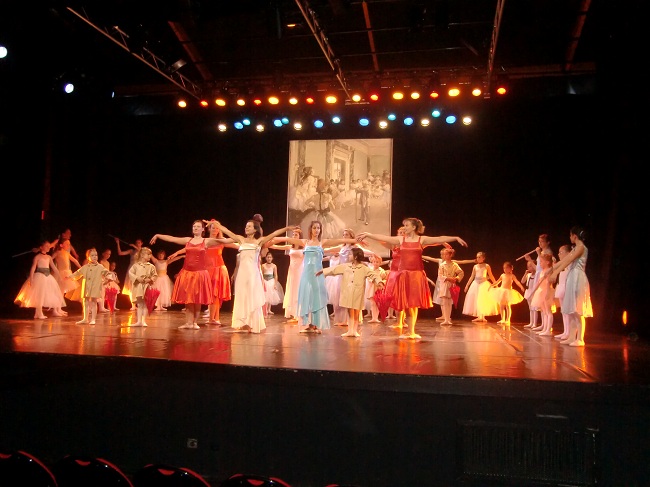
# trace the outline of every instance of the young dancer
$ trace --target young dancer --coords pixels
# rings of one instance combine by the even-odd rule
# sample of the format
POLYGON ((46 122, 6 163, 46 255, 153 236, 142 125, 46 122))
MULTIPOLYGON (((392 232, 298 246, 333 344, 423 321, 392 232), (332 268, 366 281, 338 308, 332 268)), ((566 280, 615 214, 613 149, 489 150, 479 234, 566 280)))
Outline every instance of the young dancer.
POLYGON ((452 286, 457 285, 464 278, 464 272, 458 263, 452 260, 455 253, 453 248, 445 248, 441 250, 441 262, 439 262, 438 273, 433 299, 433 302, 441 306, 442 314, 443 319, 441 325, 449 326, 453 324, 451 320, 451 316, 453 304, 452 291, 452 286))
POLYGON ((513 273, 513 264, 507 260, 503 265, 503 272, 497 281, 491 285, 490 293, 499 307, 501 318, 497 323, 509 325, 511 320, 512 311, 511 306, 522 302, 524 298, 517 290, 512 287, 513 283, 517 285, 524 293, 525 291, 523 285, 518 281, 513 273))
POLYGON ((387 271, 380 266, 384 263, 379 255, 373 254, 369 256, 369 264, 364 264, 377 273, 383 285, 381 287, 377 285, 375 280, 369 276, 366 280, 365 298, 366 306, 370 311, 370 318, 369 323, 380 323, 379 314, 379 308, 377 302, 376 304, 375 295, 376 291, 385 287, 386 277, 387 271))
POLYGON ((77 301, 82 301, 80 294, 80 290, 76 290, 81 286, 76 281, 67 279, 72 273, 71 263, 75 265, 77 269, 82 266, 79 262, 71 253, 71 244, 69 240, 65 239, 59 241, 55 248, 52 258, 58 270, 58 279, 60 287, 66 298, 77 301))
POLYGON ((260 264, 260 252, 267 243, 294 227, 288 225, 265 236, 261 236, 261 227, 257 220, 251 219, 246 222, 243 235, 236 234, 221 225, 217 225, 227 238, 215 239, 221 244, 235 244, 239 245, 238 264, 234 286, 234 298, 231 327, 237 332, 254 333, 258 334, 266 328, 264 316, 264 309, 266 302, 263 280, 260 264))
POLYGON ((404 237, 379 235, 365 232, 360 234, 357 239, 369 238, 390 244, 400 246, 400 267, 396 277, 393 300, 393 307, 397 310, 407 310, 410 317, 409 329, 407 333, 400 334, 400 338, 407 339, 418 339, 422 337, 414 332, 419 309, 429 309, 433 304, 422 259, 422 250, 429 246, 455 241, 463 246, 467 246, 466 242, 458 236, 446 236, 432 237, 423 235, 425 228, 421 220, 414 218, 405 218, 402 223, 404 227, 404 237))
POLYGON ((104 278, 110 271, 98 262, 98 253, 95 248, 91 248, 86 251, 86 259, 89 261, 65 279, 82 280, 83 318, 76 324, 86 324, 95 325, 95 321, 97 313, 97 307, 98 301, 102 299, 102 290, 104 278))
POLYGON ((176 261, 185 257, 183 248, 183 254, 177 252, 167 258, 166 250, 160 249, 157 252, 156 258, 152 255, 150 259, 155 267, 157 275, 157 279, 153 282, 152 287, 156 289, 160 292, 156 301, 155 306, 155 311, 166 311, 167 307, 171 306, 172 302, 171 298, 173 289, 173 282, 168 274, 168 265, 176 261))
POLYGON ((553 262, 553 256, 548 254, 541 254, 539 258, 541 269, 533 291, 532 306, 540 310, 541 316, 541 325, 533 328, 530 330, 536 332, 542 336, 551 336, 552 334, 554 290, 548 277, 552 270, 553 262))
POLYGON ((48 253, 51 247, 50 241, 42 241, 39 247, 39 252, 34 256, 28 277, 19 291, 13 303, 25 308, 35 308, 35 312, 34 319, 47 319, 43 312, 44 307, 53 309, 52 315, 58 317, 65 316, 68 314, 61 308, 66 306, 65 298, 57 280, 59 273, 52 258, 48 253))
POLYGON ((464 289, 466 294, 462 311, 463 314, 477 317, 472 322, 486 322, 485 316, 499 315, 499 310, 495 301, 490 298, 489 293, 490 285, 496 281, 491 269, 490 265, 485 262, 486 256, 485 252, 477 252, 476 257, 476 263, 473 267, 470 277, 464 289))
POLYGON ((152 286, 158 277, 156 267, 150 262, 152 255, 152 251, 147 247, 143 247, 136 253, 136 262, 129 270, 129 277, 132 283, 132 290, 131 299, 136 307, 136 322, 130 326, 140 326, 144 327, 148 326, 146 322, 146 317, 149 313, 145 299, 147 289, 152 286))
MULTIPOLYGON (((540 234, 538 238, 538 247, 533 251, 537 254, 535 260, 536 270, 532 285, 535 289, 542 270, 539 255, 546 254, 554 255, 550 246, 551 241, 548 234, 540 234)), ((532 318, 529 324, 524 326, 524 328, 538 328, 538 323, 539 309, 533 306, 531 309, 532 313, 532 318)), ((525 257, 526 261, 533 260, 530 254, 526 254, 525 257)))
POLYGON ((554 265, 548 280, 555 282, 560 272, 565 268, 569 269, 566 281, 565 293, 562 303, 562 312, 569 314, 569 337, 560 343, 578 347, 584 346, 585 318, 593 317, 593 312, 590 294, 589 282, 585 272, 588 255, 588 250, 584 243, 585 239, 585 230, 578 226, 573 226, 570 231, 570 241, 574 247, 562 260, 554 265))
POLYGON ((355 247, 352 251, 352 261, 346 264, 340 264, 335 267, 329 267, 325 269, 319 269, 316 273, 316 277, 321 274, 328 275, 343 275, 340 297, 340 306, 347 309, 350 317, 349 322, 348 331, 340 336, 345 337, 360 337, 358 329, 361 314, 364 308, 366 284, 366 280, 371 280, 378 289, 383 289, 384 283, 380 274, 377 270, 366 265, 362 260, 364 257, 364 251, 355 247))
POLYGON ((526 260, 526 270, 520 281, 525 289, 524 296, 527 302, 529 309, 529 324, 523 327, 526 328, 531 328, 529 325, 536 321, 537 311, 532 306, 532 299, 534 287, 534 280, 536 272, 536 263, 532 260, 526 260))
MULTIPOLYGON (((562 308, 562 301, 565 295, 566 281, 568 274, 568 269, 565 268, 559 273, 554 295, 554 302, 556 309, 560 309, 563 323, 563 333, 554 336, 555 339, 564 340, 569 337, 569 322, 570 316, 562 308)), ((570 253, 571 249, 571 245, 565 244, 558 249, 558 256, 560 260, 570 253)))
POLYGON ((278 287, 279 284, 276 264, 273 263, 273 254, 269 251, 265 257, 265 262, 261 265, 264 282, 264 288, 266 304, 265 308, 266 314, 265 318, 267 318, 274 313, 271 311, 271 307, 282 302, 284 295, 281 296, 278 287))
POLYGON ((119 279, 116 272, 116 262, 109 262, 109 271, 106 275, 104 281, 104 294, 106 301, 111 300, 109 304, 109 309, 111 312, 119 310, 116 305, 117 301, 117 297, 120 292, 121 288, 119 284, 119 279), (114 291, 110 294, 110 298, 106 296, 110 293, 106 293, 109 289, 114 291))
POLYGON ((298 314, 297 309, 299 284, 303 268, 304 256, 304 246, 301 239, 302 233, 301 229, 296 227, 292 232, 292 238, 301 243, 300 245, 290 244, 288 247, 284 246, 285 254, 289 256, 289 267, 287 273, 283 302, 284 315, 287 319, 287 323, 294 324, 298 323, 298 314))
POLYGON ((322 239, 322 223, 314 219, 309 225, 308 238, 299 240, 287 237, 275 239, 279 242, 285 242, 304 246, 304 263, 298 291, 298 316, 303 326, 299 333, 312 333, 321 334, 323 330, 330 328, 330 323, 327 305, 329 300, 325 283, 325 276, 316 273, 323 268, 324 247, 330 248, 348 244, 354 245, 357 241, 351 238, 331 239, 322 239))
MULTIPOLYGON (((129 244, 130 249, 122 250, 120 246, 120 238, 114 237, 115 243, 116 241, 118 255, 123 256, 128 255, 130 260, 129 261, 128 269, 130 269, 136 261, 136 257, 137 253, 142 247, 143 243, 142 239, 136 239, 135 243, 129 244)), ((125 277, 124 284, 121 293, 131 298, 131 292, 132 284, 130 280, 128 270, 125 277)), ((131 311, 135 310, 135 304, 132 300, 132 304, 131 311)))

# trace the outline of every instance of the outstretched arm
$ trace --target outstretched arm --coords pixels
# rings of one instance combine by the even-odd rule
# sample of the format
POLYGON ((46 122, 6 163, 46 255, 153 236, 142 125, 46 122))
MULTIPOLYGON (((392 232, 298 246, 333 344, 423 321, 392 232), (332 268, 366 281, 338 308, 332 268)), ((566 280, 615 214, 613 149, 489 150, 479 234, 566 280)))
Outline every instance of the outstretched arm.
POLYGON ((377 234, 366 232, 362 232, 358 234, 356 240, 360 242, 367 238, 378 241, 383 244, 386 244, 394 246, 400 244, 400 239, 396 236, 392 236, 377 234))
MULTIPOLYGON (((186 245, 190 238, 191 237, 176 237, 164 234, 156 234, 151 238, 150 242, 153 246, 158 239, 172 243, 180 245, 186 245)), ((118 246, 118 252, 121 256, 131 252, 126 250, 124 254, 119 252, 119 240, 117 244, 118 246)))
POLYGON ((282 228, 278 229, 271 233, 263 237, 259 240, 259 244, 262 245, 273 239, 277 237, 280 237, 282 234, 287 232, 287 231, 296 229, 297 227, 293 225, 289 226, 286 226, 282 228))
POLYGON ((435 237, 425 236, 421 236, 421 242, 422 246, 429 246, 439 244, 443 244, 446 242, 456 242, 465 247, 469 246, 464 240, 458 236, 439 236, 435 237))
MULTIPOLYGON (((227 239, 220 239, 223 240, 219 243, 234 243, 241 244, 243 241, 245 237, 234 233, 224 226, 220 225, 218 225, 222 233, 231 238, 227 239)), ((216 240, 221 240, 219 239, 213 239, 216 240)))

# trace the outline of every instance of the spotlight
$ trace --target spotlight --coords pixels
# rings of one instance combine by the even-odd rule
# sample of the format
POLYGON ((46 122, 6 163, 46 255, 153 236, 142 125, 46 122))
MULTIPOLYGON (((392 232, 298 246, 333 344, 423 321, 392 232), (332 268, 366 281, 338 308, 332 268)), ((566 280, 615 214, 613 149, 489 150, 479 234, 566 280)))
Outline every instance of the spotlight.
POLYGON ((364 126, 364 127, 369 125, 369 119, 366 117, 361 117, 359 120, 359 125, 364 126))
POLYGON ((503 75, 498 77, 495 85, 494 86, 494 92, 498 95, 502 96, 508 93, 509 87, 509 81, 507 76, 503 75))
POLYGON ((446 123, 452 125, 450 124, 454 124, 456 121, 456 116, 452 115, 450 115, 445 118, 446 123))

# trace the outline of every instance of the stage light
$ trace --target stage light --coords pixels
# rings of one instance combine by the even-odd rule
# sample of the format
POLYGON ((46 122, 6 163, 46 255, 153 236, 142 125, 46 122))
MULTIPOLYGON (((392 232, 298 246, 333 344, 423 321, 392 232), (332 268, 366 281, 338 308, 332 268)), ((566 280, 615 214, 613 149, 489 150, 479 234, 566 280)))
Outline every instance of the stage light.
POLYGON ((264 125, 260 123, 259 122, 256 126, 256 131, 259 132, 263 132, 265 129, 264 125))
POLYGON ((405 117, 403 121, 404 125, 409 126, 413 124, 414 120, 412 117, 405 117))
POLYGON ((294 130, 298 131, 302 130, 302 123, 300 122, 295 122, 293 125, 294 130))
POLYGON ((199 101, 200 106, 204 108, 207 108, 209 105, 208 101, 203 99, 199 101))
POLYGON ((182 99, 177 102, 178 107, 182 108, 186 108, 187 106, 187 102, 183 99, 182 99))
POLYGON ((318 119, 316 119, 313 123, 314 127, 318 129, 323 128, 324 124, 322 120, 318 119))
POLYGON ((187 64, 187 62, 183 59, 179 59, 171 65, 167 70, 169 74, 173 74, 174 73, 187 64))
POLYGON ((392 97, 393 99, 398 101, 403 99, 404 97, 404 93, 402 90, 398 89, 392 92, 392 97))
POLYGON ((73 92, 74 92, 75 87, 73 83, 65 83, 63 89, 65 93, 70 94, 73 92))
POLYGON ((6 47, 2 45, 0 45, 0 59, 2 59, 6 57, 8 53, 8 51, 6 47))
POLYGON ((274 95, 270 95, 267 100, 270 105, 278 105, 280 101, 278 97, 274 95))
POLYGON ((429 81, 426 88, 427 97, 430 99, 437 100, 440 95, 440 82, 438 74, 434 74, 429 81))
POLYGON ((235 100, 236 105, 242 107, 246 105, 246 100, 243 96, 239 95, 241 96, 237 96, 235 100))
POLYGON ((483 94, 484 86, 483 78, 480 76, 474 76, 471 81, 470 88, 471 86, 471 92, 472 96, 477 97, 479 97, 483 94))
POLYGON ((420 121, 420 125, 424 127, 426 127, 430 125, 430 120, 427 118, 422 118, 420 121))
POLYGON ((251 124, 251 120, 249 118, 245 118, 241 120, 242 124, 246 126, 250 126, 251 124))
POLYGON ((445 118, 445 122, 448 124, 454 124, 456 121, 456 116, 452 115, 450 115, 445 118))
POLYGON ((299 100, 297 96, 295 95, 290 95, 288 101, 290 105, 297 105, 299 102, 299 100))
POLYGON ((283 126, 282 120, 280 119, 275 119, 274 118, 273 123, 274 126, 279 128, 283 126))
POLYGON ((350 98, 353 102, 357 103, 361 102, 363 98, 361 93, 359 92, 353 92, 350 98))
POLYGON ((239 130, 242 130, 244 127, 243 123, 238 121, 234 123, 234 127, 239 130))
POLYGON ((337 124, 339 124, 341 122, 341 118, 340 117, 335 115, 335 116, 332 117, 332 123, 337 124))
POLYGON ((432 109, 431 115, 435 118, 439 118, 441 115, 441 111, 438 109, 434 109, 433 111, 432 109))
POLYGON ((364 126, 364 127, 369 125, 370 122, 368 118, 366 117, 361 117, 359 120, 359 125, 364 126))
POLYGON ((462 123, 467 126, 471 125, 472 121, 472 117, 470 116, 466 116, 462 117, 462 123))
POLYGON ((494 86, 494 92, 498 95, 502 96, 507 94, 509 90, 509 81, 507 76, 503 75, 498 77, 494 86))
POLYGON ((282 124, 285 125, 289 124, 289 120, 288 117, 284 116, 286 117, 282 117, 281 120, 282 124))
POLYGON ((227 126, 226 124, 221 122, 217 126, 218 131, 221 132, 226 132, 227 130, 227 126))
POLYGON ((397 118, 395 113, 390 113, 387 115, 387 119, 390 121, 395 121, 396 119, 397 118))
POLYGON ((388 121, 384 120, 380 120, 378 124, 379 128, 382 129, 386 129, 388 126, 388 121))
POLYGON ((372 82, 368 84, 367 93, 368 99, 373 102, 376 102, 380 100, 381 87, 381 83, 377 80, 372 82))
POLYGON ((225 107, 227 104, 227 100, 225 96, 221 94, 217 94, 219 95, 216 95, 214 100, 215 104, 216 105, 220 107, 225 107))
POLYGON ((411 100, 417 100, 421 98, 422 88, 420 83, 418 82, 412 82, 410 88, 410 92, 409 96, 411 100))
POLYGON ((333 94, 328 94, 327 96, 326 94, 325 100, 327 104, 336 104, 338 100, 337 96, 333 94))

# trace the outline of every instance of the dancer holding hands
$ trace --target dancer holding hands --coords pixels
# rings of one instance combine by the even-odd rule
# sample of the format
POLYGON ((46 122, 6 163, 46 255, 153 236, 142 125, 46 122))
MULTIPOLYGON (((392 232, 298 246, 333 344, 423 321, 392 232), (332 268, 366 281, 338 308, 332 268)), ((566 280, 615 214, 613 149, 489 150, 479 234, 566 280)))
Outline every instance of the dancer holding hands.
POLYGON ((425 227, 420 219, 411 217, 403 219, 404 233, 403 237, 381 235, 364 232, 357 237, 358 241, 367 238, 390 244, 400 246, 400 263, 394 286, 392 306, 396 311, 407 310, 410 319, 408 332, 400 335, 401 339, 420 339, 420 335, 414 333, 419 309, 428 309, 433 305, 426 274, 423 267, 422 254, 423 248, 447 242, 457 242, 466 248, 467 244, 460 236, 443 236, 433 237, 423 235, 425 227))
POLYGON ((570 231, 570 240, 573 246, 572 250, 555 264, 549 278, 550 282, 556 282, 558 275, 563 269, 568 267, 568 273, 565 286, 565 292, 561 306, 562 312, 569 315, 569 330, 568 337, 560 343, 578 347, 584 346, 585 318, 593 317, 593 311, 591 302, 589 281, 585 272, 588 254, 588 250, 584 243, 585 239, 585 230, 578 226, 573 226, 570 231))

